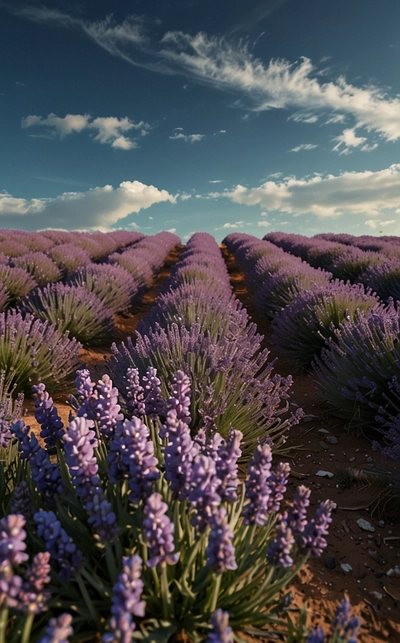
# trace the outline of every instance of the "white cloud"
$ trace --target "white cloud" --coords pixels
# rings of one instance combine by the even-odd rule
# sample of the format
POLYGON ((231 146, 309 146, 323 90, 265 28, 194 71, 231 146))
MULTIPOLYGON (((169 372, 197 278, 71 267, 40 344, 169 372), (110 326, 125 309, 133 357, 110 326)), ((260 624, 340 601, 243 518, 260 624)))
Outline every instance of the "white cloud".
POLYGON ((179 198, 183 201, 185 201, 192 198, 192 196, 191 194, 183 193, 179 195, 179 198))
POLYGON ((392 224, 397 223, 398 222, 394 219, 383 221, 382 221, 375 219, 372 219, 365 221, 365 225, 373 229, 382 228, 392 224))
POLYGON ((325 121, 325 124, 331 124, 342 123, 344 122, 346 118, 345 115, 341 114, 334 114, 325 121))
MULTIPOLYGON (((181 132, 183 131, 176 131, 173 136, 169 136, 169 139, 174 140, 182 140, 186 142, 190 142, 192 144, 200 141, 207 135, 201 134, 194 134, 186 135, 181 132)), ((182 130, 182 128, 176 128, 176 130, 182 130)))
POLYGON ((217 184, 222 182, 222 180, 209 180, 209 183, 213 184, 217 184))
POLYGON ((318 121, 318 116, 314 114, 310 113, 296 113, 289 117, 289 120, 293 120, 296 122, 302 122, 312 124, 318 121))
POLYGON ((151 126, 143 121, 137 123, 126 117, 122 118, 112 117, 98 117, 92 120, 90 115, 68 114, 64 117, 60 117, 52 113, 45 118, 37 115, 30 115, 22 119, 21 126, 23 129, 40 126, 46 127, 52 134, 63 138, 68 135, 77 132, 81 132, 86 129, 97 132, 93 139, 104 144, 109 144, 115 148, 128 150, 137 147, 136 141, 126 136, 125 133, 134 130, 138 135, 143 136, 149 132, 151 126))
POLYGON ((319 146, 316 144, 302 144, 300 145, 295 147, 288 151, 295 152, 297 152, 305 150, 306 151, 308 151, 316 148, 319 146))
POLYGON ((301 179, 294 177, 286 177, 280 182, 268 181, 259 187, 248 188, 238 184, 234 189, 219 193, 219 197, 225 197, 238 204, 251 206, 258 205, 263 209, 270 211, 274 210, 295 215, 310 213, 323 218, 335 217, 346 214, 366 215, 371 218, 379 216, 383 210, 398 208, 400 201, 400 164, 395 164, 387 168, 379 171, 345 172, 336 176, 330 174, 326 176, 318 175, 301 179))
POLYGON ((107 230, 112 225, 124 219, 130 214, 150 207, 154 204, 167 201, 175 203, 176 197, 151 185, 146 185, 138 181, 124 181, 116 189, 109 185, 94 188, 85 192, 67 192, 55 198, 31 199, 31 200, 14 197, 7 193, 0 194, 0 225, 15 227, 31 230, 50 228, 54 226, 54 221, 57 221, 57 227, 68 229, 107 230))
POLYGON ((245 224, 245 222, 243 221, 239 221, 232 223, 228 222, 224 224, 223 223, 222 229, 233 229, 242 228, 245 224))
POLYGON ((365 147, 365 143, 367 139, 364 137, 357 137, 355 133, 355 128, 350 128, 343 130, 342 134, 333 139, 339 142, 332 148, 332 151, 339 151, 340 154, 346 154, 350 153, 350 148, 354 148, 362 146, 365 147))
POLYGON ((272 224, 270 222, 263 220, 262 221, 258 221, 257 224, 258 227, 268 227, 272 224))
POLYGON ((400 96, 390 96, 384 89, 371 84, 358 87, 346 81, 344 75, 326 81, 327 68, 320 70, 305 56, 294 62, 281 59, 272 59, 267 63, 254 56, 243 41, 210 36, 201 32, 193 36, 179 31, 167 32, 158 45, 153 45, 145 32, 143 19, 131 15, 118 24, 111 15, 101 21, 89 22, 54 9, 42 7, 16 7, 9 5, 9 10, 30 20, 69 29, 81 30, 110 54, 121 58, 132 64, 165 74, 178 73, 191 79, 228 92, 235 92, 248 99, 249 108, 258 111, 277 109, 290 109, 309 113, 311 119, 327 111, 335 114, 326 122, 333 122, 332 118, 351 116, 354 120, 353 127, 363 127, 369 132, 376 132, 383 140, 394 141, 400 139, 400 96))

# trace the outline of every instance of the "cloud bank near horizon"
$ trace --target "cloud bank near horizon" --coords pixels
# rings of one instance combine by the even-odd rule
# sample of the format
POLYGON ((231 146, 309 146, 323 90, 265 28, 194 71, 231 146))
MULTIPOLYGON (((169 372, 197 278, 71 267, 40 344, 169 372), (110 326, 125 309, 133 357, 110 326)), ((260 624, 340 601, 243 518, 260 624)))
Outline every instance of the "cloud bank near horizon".
POLYGON ((123 221, 129 215, 148 208, 157 203, 165 202, 176 203, 178 197, 172 195, 166 190, 160 190, 152 185, 146 185, 138 181, 124 181, 116 189, 109 185, 94 188, 85 192, 67 192, 55 198, 31 199, 18 198, 6 193, 0 194, 0 226, 16 228, 16 226, 31 231, 55 227, 53 222, 57 221, 57 228, 71 230, 107 231, 115 224, 123 221))

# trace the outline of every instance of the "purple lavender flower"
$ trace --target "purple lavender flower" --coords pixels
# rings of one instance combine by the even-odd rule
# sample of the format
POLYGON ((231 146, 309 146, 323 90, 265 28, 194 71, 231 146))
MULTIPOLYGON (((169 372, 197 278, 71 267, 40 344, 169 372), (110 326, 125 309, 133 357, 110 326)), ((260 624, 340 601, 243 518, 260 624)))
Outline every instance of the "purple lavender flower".
POLYGON ((177 418, 176 409, 172 409, 168 412, 165 424, 160 431, 160 436, 165 436, 168 442, 164 450, 165 478, 169 483, 174 498, 182 499, 186 499, 190 490, 190 480, 192 468, 192 464, 199 451, 199 445, 192 440, 189 427, 185 422, 177 418))
POLYGON ((84 417, 97 423, 100 433, 106 438, 111 438, 114 434, 117 422, 123 419, 118 402, 118 389, 112 386, 112 381, 108 375, 104 375, 97 383, 94 388, 89 376, 83 381, 85 374, 84 370, 78 377, 76 381, 81 387, 78 392, 83 391, 85 399, 78 410, 77 417, 84 417))
POLYGON ((41 510, 32 516, 37 527, 37 533, 39 537, 43 538, 46 546, 46 550, 50 553, 52 559, 56 561, 59 567, 59 577, 63 582, 67 582, 72 572, 78 571, 83 563, 83 556, 61 525, 54 512, 41 510))
POLYGON ((12 495, 10 503, 10 507, 11 513, 16 514, 21 514, 27 519, 32 516, 33 506, 30 496, 29 488, 27 482, 23 479, 19 484, 15 486, 12 495))
POLYGON ((24 528, 26 521, 24 515, 14 514, 10 514, 0 520, 0 563, 6 561, 11 564, 20 564, 29 559, 29 555, 25 553, 26 545, 25 541, 26 535, 24 528))
POLYGON ((210 621, 211 619, 212 630, 209 634, 207 638, 207 643, 233 643, 232 629, 229 625, 229 613, 225 612, 221 609, 217 609, 212 615, 210 621))
POLYGON ((1 418, 0 419, 0 447, 4 448, 8 448, 9 444, 10 441, 12 437, 12 433, 10 429, 10 422, 1 418))
POLYGON ((227 511, 225 507, 221 507, 214 512, 210 519, 210 532, 208 544, 206 550, 207 565, 211 566, 218 575, 228 570, 233 570, 237 568, 235 557, 235 550, 232 542, 234 535, 229 526, 227 516, 227 511))
POLYGON ((271 489, 268 483, 271 473, 272 454, 270 445, 265 444, 263 445, 258 445, 251 460, 248 465, 248 477, 245 483, 245 492, 248 502, 245 506, 242 513, 244 525, 255 524, 262 526, 265 524, 269 509, 268 503, 271 492, 271 489))
POLYGON ((64 490, 59 464, 56 462, 51 462, 48 452, 40 446, 34 433, 30 432, 30 427, 25 425, 22 419, 12 425, 11 430, 19 442, 18 447, 21 459, 28 459, 31 468, 32 478, 39 492, 43 493, 47 503, 54 505, 62 497, 64 490))
POLYGON ((218 491, 222 500, 237 501, 238 467, 237 462, 241 455, 240 445, 243 435, 241 431, 231 429, 227 440, 222 440, 219 445, 217 450, 216 471, 218 477, 221 482, 218 491))
POLYGON ((328 535, 328 525, 332 522, 331 513, 336 506, 336 504, 330 500, 326 500, 320 503, 317 509, 314 517, 308 522, 303 531, 298 537, 297 542, 299 548, 302 553, 310 553, 312 557, 319 557, 321 554, 323 549, 327 546, 327 542, 324 536, 328 535))
POLYGON ((290 467, 289 463, 284 463, 280 462, 268 478, 268 485, 270 489, 270 494, 268 500, 268 510, 278 512, 280 508, 280 504, 286 491, 286 484, 290 471, 290 467))
POLYGON ((276 566, 287 567, 291 567, 293 564, 293 560, 290 554, 295 541, 292 531, 285 521, 282 518, 281 521, 276 524, 276 536, 268 549, 267 556, 268 560, 276 566))
POLYGON ((139 376, 139 370, 136 368, 127 368, 126 377, 127 382, 126 389, 127 408, 129 413, 134 416, 143 416, 145 413, 144 390, 140 383, 139 376))
POLYGON ((181 370, 177 370, 172 379, 172 396, 167 401, 167 410, 175 409, 177 418, 189 425, 191 421, 190 411, 191 397, 191 383, 190 378, 181 370))
POLYGON ((18 605, 18 598, 21 588, 22 582, 22 578, 13 572, 13 567, 9 560, 4 560, 0 562, 0 608, 6 600, 6 602, 8 607, 14 607, 18 605))
POLYGON ((153 567, 160 563, 174 564, 179 560, 180 552, 173 553, 174 549, 173 533, 174 529, 174 525, 166 514, 168 508, 167 504, 163 502, 160 493, 153 493, 147 500, 143 511, 145 516, 143 523, 145 541, 148 547, 150 559, 146 563, 148 567, 153 567))
POLYGON ((133 417, 131 421, 127 420, 117 424, 115 435, 110 445, 108 459, 110 466, 108 473, 110 481, 115 484, 120 478, 128 477, 130 490, 129 499, 132 504, 137 505, 151 495, 154 481, 159 478, 160 473, 157 467, 158 461, 154 454, 154 444, 150 437, 149 429, 139 418, 133 417))
POLYGON ((71 625, 72 621, 72 617, 69 613, 64 613, 59 616, 51 618, 48 623, 45 635, 41 637, 38 643, 68 643, 69 637, 73 635, 73 629, 71 625))
POLYGON ((44 439, 47 449, 55 447, 64 434, 64 425, 52 400, 45 388, 44 383, 40 383, 32 387, 32 391, 35 402, 35 420, 41 425, 42 429, 39 436, 44 439))
POLYGON ((302 533, 307 523, 307 507, 309 506, 310 502, 309 498, 311 493, 311 490, 303 485, 300 485, 296 490, 293 499, 293 505, 287 510, 286 520, 287 524, 291 529, 294 534, 302 533))
POLYGON ((220 506, 221 502, 221 498, 218 492, 220 481, 217 475, 216 465, 214 459, 210 456, 199 454, 193 461, 191 474, 189 483, 190 485, 190 491, 188 496, 188 500, 196 510, 196 514, 192 520, 192 524, 198 527, 199 531, 203 532, 209 523, 210 519, 216 508, 220 506))
POLYGON ((325 641, 325 633, 322 627, 317 627, 319 628, 313 628, 310 633, 307 639, 307 643, 324 643, 325 641))
POLYGON ((50 592, 44 589, 45 585, 50 582, 50 572, 51 568, 49 562, 50 556, 50 552, 41 552, 34 556, 31 568, 27 570, 18 597, 16 608, 26 614, 38 614, 44 611, 45 607, 51 596, 50 592))
POLYGON ((142 559, 137 554, 130 557, 123 557, 123 568, 113 589, 112 604, 111 610, 112 616, 109 622, 109 627, 113 632, 103 634, 102 643, 123 643, 132 641, 132 633, 137 628, 132 616, 143 617, 145 613, 145 602, 140 600, 143 590, 144 583, 141 579, 142 565, 142 559))
POLYGON ((165 415, 166 411, 165 401, 162 397, 161 392, 161 382, 157 375, 157 369, 150 367, 146 370, 146 374, 142 379, 144 385, 145 405, 145 413, 150 416, 155 415, 165 415))
POLYGON ((98 467, 94 449, 99 445, 93 429, 93 421, 82 417, 78 417, 71 421, 66 432, 63 436, 65 459, 70 471, 71 481, 76 490, 76 494, 85 501, 84 506, 90 515, 89 523, 93 524, 95 531, 102 540, 112 540, 116 535, 118 531, 116 523, 116 517, 109 502, 105 499, 98 473, 98 467))

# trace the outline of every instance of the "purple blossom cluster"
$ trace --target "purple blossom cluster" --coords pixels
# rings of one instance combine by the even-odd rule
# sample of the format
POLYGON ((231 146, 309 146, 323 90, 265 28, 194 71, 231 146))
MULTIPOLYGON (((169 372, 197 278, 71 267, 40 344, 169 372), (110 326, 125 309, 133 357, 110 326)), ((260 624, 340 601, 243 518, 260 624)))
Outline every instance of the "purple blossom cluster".
POLYGON ((46 629, 46 633, 39 639, 38 643, 67 643, 70 639, 69 637, 73 635, 74 631, 72 625, 72 616, 66 612, 56 617, 50 618, 46 629))
MULTIPOLYGON (((361 624, 361 620, 357 617, 350 617, 350 601, 345 596, 336 608, 335 616, 332 625, 332 632, 334 640, 340 643, 357 643, 357 637, 361 624)), ((307 639, 307 643, 325 643, 325 633, 322 627, 312 629, 307 639)))
POLYGON ((144 585, 141 579, 142 569, 142 558, 135 554, 129 557, 122 557, 123 568, 113 589, 111 612, 112 616, 109 622, 109 628, 111 631, 104 634, 102 638, 102 643, 130 643, 132 640, 132 634, 136 628, 136 624, 132 617, 143 617, 145 613, 145 602, 141 600, 144 585))
POLYGON ((84 506, 89 515, 88 523, 93 526, 94 531, 102 541, 109 541, 114 539, 118 533, 117 520, 109 501, 105 497, 98 472, 98 466, 94 450, 99 445, 93 429, 93 421, 84 417, 77 417, 70 422, 63 438, 65 459, 69 469, 72 483, 78 497, 84 501, 84 506))
POLYGON ((120 406, 118 402, 118 389, 114 387, 112 381, 108 375, 104 375, 96 384, 91 381, 90 374, 87 369, 82 369, 77 371, 77 376, 75 383, 77 387, 79 407, 77 413, 77 417, 83 417, 96 423, 100 433, 104 438, 109 439, 113 437, 117 423, 123 419, 120 406))
POLYGON ((175 547, 173 537, 174 525, 167 515, 168 505, 162 501, 162 496, 158 493, 154 493, 147 498, 143 511, 145 516, 143 523, 143 533, 145 542, 148 548, 149 557, 146 563, 148 567, 154 567, 160 563, 174 565, 179 560, 180 552, 174 552, 175 547))
POLYGON ((229 625, 229 613, 224 611, 219 608, 212 615, 210 620, 211 622, 212 630, 209 634, 207 639, 207 643, 233 643, 233 634, 232 629, 229 625))
POLYGON ((158 467, 158 461, 154 454, 154 444, 150 437, 149 428, 137 417, 132 417, 132 420, 125 420, 117 424, 114 437, 110 444, 108 459, 109 465, 108 476, 111 483, 115 483, 124 478, 128 478, 129 492, 128 497, 130 502, 136 506, 143 500, 147 499, 153 492, 153 484, 161 476, 158 467))
POLYGON ((35 523, 38 536, 44 540, 47 551, 50 553, 51 559, 55 561, 58 567, 58 573, 61 581, 66 582, 69 580, 71 573, 78 572, 83 564, 83 555, 77 548, 73 541, 64 529, 53 511, 46 511, 41 509, 32 516, 35 523))
POLYGON ((41 426, 40 438, 43 438, 48 450, 54 447, 56 447, 64 434, 64 425, 53 402, 53 400, 49 395, 44 384, 40 383, 32 387, 32 391, 35 404, 35 419, 41 426))
POLYGON ((38 491, 49 505, 54 505, 63 497, 64 491, 64 487, 58 462, 52 462, 47 450, 41 447, 33 431, 25 424, 23 420, 19 420, 11 426, 11 431, 18 441, 18 449, 21 459, 27 459, 29 462, 33 481, 38 491))

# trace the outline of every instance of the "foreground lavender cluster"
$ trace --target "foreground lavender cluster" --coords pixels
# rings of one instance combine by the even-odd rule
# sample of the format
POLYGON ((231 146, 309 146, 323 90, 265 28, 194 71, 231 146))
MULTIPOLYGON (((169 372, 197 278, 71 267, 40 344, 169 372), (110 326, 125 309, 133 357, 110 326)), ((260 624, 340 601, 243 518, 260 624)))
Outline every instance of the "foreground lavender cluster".
MULTIPOLYGON (((11 495, 14 512, 0 520, 2 534, 0 573, 3 592, 2 613, 15 620, 15 628, 26 613, 32 615, 24 630, 43 643, 74 632, 78 640, 100 631, 103 643, 132 641, 133 632, 158 636, 161 631, 179 632, 182 628, 194 639, 208 637, 208 641, 232 640, 233 632, 272 627, 281 592, 292 575, 292 565, 301 566, 309 555, 318 556, 326 546, 326 536, 334 505, 329 501, 321 502, 314 515, 307 516, 310 491, 301 486, 290 504, 286 499, 286 486, 290 468, 286 462, 274 464, 268 440, 259 444, 249 461, 247 481, 239 481, 238 467, 242 452, 242 432, 231 428, 226 438, 206 424, 193 435, 191 431, 192 381, 183 371, 174 372, 167 397, 162 394, 163 383, 152 366, 143 376, 132 372, 128 385, 136 415, 123 417, 118 402, 118 393, 108 375, 93 383, 88 370, 77 371, 77 394, 71 397, 71 420, 65 428, 43 383, 34 386, 36 418, 42 427, 43 448, 21 419, 10 428, 17 441, 21 459, 14 461, 22 476, 30 478, 29 484, 20 484, 11 495), (47 585, 52 575, 51 587, 60 597, 62 613, 54 607, 47 585), (243 608, 244 595, 251 604, 251 617, 243 608), (266 600, 265 591, 272 583, 275 591, 266 600), (47 621, 34 619, 47 608, 47 621), (31 549, 40 550, 28 565, 31 549)), ((292 618, 289 603, 282 611, 283 622, 292 618)))

